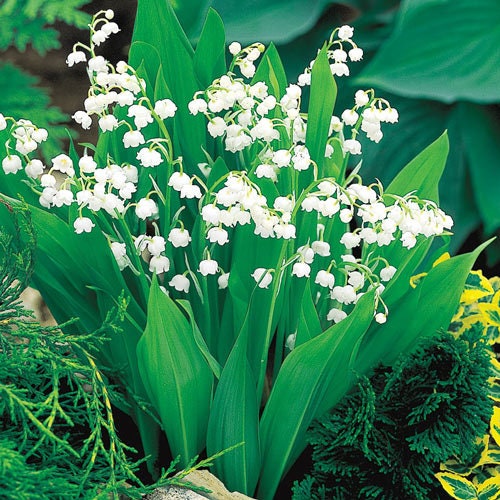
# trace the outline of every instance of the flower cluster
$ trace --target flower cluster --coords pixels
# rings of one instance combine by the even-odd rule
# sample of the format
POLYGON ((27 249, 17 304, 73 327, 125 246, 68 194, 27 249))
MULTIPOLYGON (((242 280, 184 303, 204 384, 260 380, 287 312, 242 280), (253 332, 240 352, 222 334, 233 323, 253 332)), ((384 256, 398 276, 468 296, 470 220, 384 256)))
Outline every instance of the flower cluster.
MULTIPOLYGON (((102 134, 119 134, 124 148, 132 150, 137 162, 116 162, 109 153, 104 159, 85 152, 80 158, 61 154, 52 159, 50 169, 29 156, 48 135, 29 121, 0 117, 0 131, 12 122, 6 156, 1 163, 5 173, 15 173, 24 169, 38 193, 40 204, 47 209, 73 206, 77 215, 73 222, 75 233, 87 233, 97 228, 105 233, 120 271, 129 268, 134 274, 157 273, 163 285, 176 294, 190 293, 192 283, 200 294, 200 280, 216 279, 220 290, 231 285, 231 263, 222 247, 229 245, 240 226, 251 226, 255 238, 276 239, 283 245, 282 259, 274 268, 256 267, 251 274, 257 288, 278 290, 286 273, 290 279, 309 279, 318 301, 324 301, 323 319, 336 323, 344 319, 362 295, 375 289, 375 320, 383 324, 388 312, 382 297, 385 285, 398 270, 372 250, 395 243, 411 250, 420 238, 442 234, 452 226, 452 220, 432 202, 420 200, 412 194, 401 197, 384 194, 381 184, 365 186, 356 172, 345 179, 324 176, 306 146, 307 114, 301 110, 302 84, 307 83, 310 68, 299 79, 299 85, 290 84, 282 95, 274 95, 263 81, 249 83, 232 72, 236 66, 246 79, 255 75, 255 62, 265 48, 260 43, 243 48, 235 41, 228 48, 233 57, 229 71, 213 81, 207 89, 197 92, 187 106, 192 115, 202 114, 206 117, 208 134, 234 156, 235 167, 210 185, 192 172, 196 169, 174 156, 174 145, 164 121, 175 116, 177 105, 169 99, 150 100, 146 92, 146 82, 123 60, 114 65, 96 53, 94 49, 119 30, 110 11, 101 11, 92 19, 90 45, 76 43, 67 60, 69 66, 86 61, 90 87, 83 109, 72 116, 83 128, 91 127, 94 116, 102 134), (117 228, 126 226, 130 208, 134 208, 136 232, 128 238, 117 228), (338 219, 343 230, 327 237, 325 227, 338 219), (305 216, 316 228, 316 240, 299 223, 305 216), (167 206, 178 208, 168 221, 160 219, 167 206), (186 206, 199 208, 195 216, 183 217, 186 206), (113 223, 102 222, 109 216, 113 223), (162 184, 157 183, 161 172, 162 184)), ((340 117, 332 116, 325 157, 332 155, 332 143, 340 144, 345 171, 349 154, 359 154, 362 148, 356 138, 360 130, 377 143, 382 137, 381 122, 396 123, 399 114, 386 100, 375 97, 373 90, 358 90, 353 108, 345 110, 340 117), (348 126, 351 138, 344 138, 348 126)), ((327 49, 335 76, 348 74, 346 59, 360 60, 363 52, 352 41, 353 29, 344 25, 333 33, 327 49)))
POLYGON ((0 131, 7 129, 9 122, 11 122, 10 133, 10 137, 6 144, 7 155, 2 161, 2 167, 5 173, 16 173, 23 169, 23 158, 25 162, 25 171, 27 176, 33 179, 37 178, 44 171, 44 165, 39 159, 30 159, 29 154, 37 150, 38 146, 48 138, 48 133, 45 129, 36 127, 31 121, 23 119, 17 121, 10 117, 7 118, 0 114, 0 131), (11 153, 12 150, 19 154, 11 153))
MULTIPOLYGON (((327 43, 327 51, 328 57, 331 62, 330 67, 333 76, 342 77, 350 74, 348 65, 345 63, 349 60, 353 62, 357 62, 363 59, 363 50, 356 45, 352 39, 354 32, 354 28, 344 25, 333 31, 327 43), (347 45, 348 50, 345 49, 347 45)), ((298 78, 298 84, 302 86, 306 86, 311 84, 311 71, 314 64, 314 59, 298 78)))

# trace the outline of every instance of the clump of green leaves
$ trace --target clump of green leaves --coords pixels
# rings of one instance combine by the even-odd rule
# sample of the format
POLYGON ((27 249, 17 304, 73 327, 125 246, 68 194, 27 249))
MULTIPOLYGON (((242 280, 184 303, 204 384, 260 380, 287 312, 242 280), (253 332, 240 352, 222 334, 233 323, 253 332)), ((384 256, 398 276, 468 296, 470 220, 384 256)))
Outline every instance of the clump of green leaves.
POLYGON ((473 326, 458 339, 446 332, 423 340, 412 354, 402 356, 393 367, 379 366, 370 378, 361 377, 355 390, 347 396, 330 412, 312 425, 308 439, 313 448, 313 467, 310 474, 294 485, 294 499, 345 499, 448 498, 435 476, 441 463, 452 458, 460 459, 462 463, 474 463, 482 449, 476 440, 487 432, 492 410, 488 379, 491 375, 491 350, 481 338, 481 329, 473 326))

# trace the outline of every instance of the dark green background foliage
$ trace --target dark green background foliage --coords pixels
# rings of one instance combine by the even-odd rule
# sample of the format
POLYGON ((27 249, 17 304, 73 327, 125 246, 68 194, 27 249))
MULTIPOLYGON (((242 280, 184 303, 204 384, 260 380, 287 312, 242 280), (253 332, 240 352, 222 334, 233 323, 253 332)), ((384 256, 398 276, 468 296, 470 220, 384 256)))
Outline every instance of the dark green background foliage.
POLYGON ((362 378, 353 392, 342 400, 332 412, 313 424, 309 432, 309 441, 313 448, 313 468, 310 474, 294 486, 294 499, 376 499, 391 500, 414 498, 449 499, 434 475, 442 462, 455 457, 472 466, 481 450, 475 443, 476 437, 481 437, 487 432, 493 404, 488 395, 488 378, 491 374, 490 349, 480 338, 480 330, 473 328, 458 339, 447 333, 423 340, 413 354, 401 357, 393 368, 379 367, 371 378, 362 378))
MULTIPOLYGON (((378 178, 385 183, 421 150, 448 128, 451 145, 447 168, 440 184, 441 204, 456 220, 452 245, 455 251, 473 231, 481 228, 481 238, 498 233, 500 225, 500 107, 500 56, 497 48, 500 44, 500 5, 497 0, 346 0, 335 2, 328 0, 252 0, 245 2, 234 0, 172 0, 184 25, 195 42, 206 10, 210 5, 219 12, 225 24, 228 39, 251 43, 256 41, 277 43, 289 77, 294 80, 311 59, 334 27, 347 22, 355 27, 355 40, 365 51, 363 63, 351 64, 351 72, 356 78, 341 79, 340 86, 347 86, 350 91, 339 91, 340 96, 348 95, 350 99, 337 105, 338 115, 344 108, 353 106, 352 96, 358 88, 374 88, 400 110, 400 121, 397 125, 384 128, 385 136, 379 146, 365 140, 364 151, 363 179, 368 180, 378 178)), ((500 246, 497 242, 489 247, 490 260, 499 260, 500 246)))
MULTIPOLYGON (((80 10, 82 6, 88 4, 91 0, 5 0, 0 3, 0 61, 2 57, 2 52, 12 47, 22 52, 30 47, 43 57, 49 51, 60 47, 59 33, 54 24, 59 22, 58 29, 63 28, 63 23, 83 29, 90 20, 90 16, 80 10)), ((49 128, 49 140, 42 145, 42 152, 47 159, 60 153, 63 139, 68 137, 63 124, 70 118, 58 108, 49 105, 50 99, 47 90, 37 87, 38 78, 9 63, 0 62, 0 113, 17 119, 24 118, 33 121, 38 127, 49 128)), ((53 89, 54 92, 69 92, 69 89, 53 89)))

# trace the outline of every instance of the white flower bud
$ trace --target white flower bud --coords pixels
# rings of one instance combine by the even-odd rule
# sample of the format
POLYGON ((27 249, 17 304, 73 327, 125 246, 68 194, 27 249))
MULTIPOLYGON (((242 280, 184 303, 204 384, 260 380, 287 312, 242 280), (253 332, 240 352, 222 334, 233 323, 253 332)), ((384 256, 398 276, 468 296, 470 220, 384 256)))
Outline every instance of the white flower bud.
POLYGON ((170 286, 175 288, 175 290, 187 293, 189 292, 190 284, 190 283, 189 279, 185 276, 181 274, 176 274, 178 275, 173 276, 169 283, 168 283, 170 286))
POLYGON ((170 118, 174 116, 177 109, 177 107, 174 102, 169 99, 164 99, 156 102, 154 108, 155 113, 162 119, 170 118))
POLYGON ((229 279, 230 273, 223 273, 225 274, 221 274, 218 278, 218 283, 219 289, 226 289, 228 286, 229 279))
POLYGON ((238 54, 241 50, 242 48, 240 43, 238 42, 232 42, 229 46, 228 48, 230 53, 233 55, 234 55, 238 54))
POLYGON ((203 276, 212 275, 216 274, 218 269, 218 263, 216 260, 210 259, 205 259, 200 262, 198 270, 203 276))
POLYGON ((293 266, 292 271, 292 275, 294 275, 298 277, 309 277, 310 273, 310 265, 305 262, 295 262, 293 266))
POLYGON ((207 237, 211 243, 216 243, 220 245, 222 245, 226 244, 229 240, 228 236, 228 232, 224 229, 219 227, 212 227, 212 228, 208 230, 207 237))
POLYGON ((268 287, 272 280, 272 275, 270 271, 264 268, 257 268, 251 275, 258 284, 259 288, 268 288, 268 287))
POLYGON ((122 270, 127 267, 129 262, 126 253, 126 247, 125 243, 116 242, 112 242, 110 246, 114 257, 118 265, 120 270, 122 270))
POLYGON ((390 280, 395 274, 397 270, 394 266, 388 266, 380 270, 380 277, 382 281, 386 282, 390 280))
POLYGON ((338 33, 337 34, 340 40, 347 40, 352 38, 354 33, 354 28, 351 28, 353 27, 347 25, 343 25, 338 29, 338 33))
POLYGON ((170 263, 169 259, 165 256, 158 255, 160 256, 152 256, 149 265, 149 270, 154 273, 159 274, 166 272, 170 269, 170 263))
POLYGON ((21 159, 19 156, 15 155, 11 155, 6 157, 5 157, 2 162, 2 167, 5 173, 5 174, 14 173, 14 174, 18 172, 18 171, 22 169, 22 164, 21 159))
POLYGON ((36 178, 43 173, 44 169, 44 165, 41 161, 37 159, 33 159, 26 165, 25 170, 26 174, 30 177, 32 178, 36 178))
POLYGON ((140 144, 144 144, 145 142, 144 136, 142 135, 140 131, 136 130, 132 131, 129 131, 124 134, 123 139, 123 143, 125 148, 134 147, 136 147, 140 145, 140 144))
POLYGON ((331 273, 324 270, 320 270, 317 274, 315 279, 315 283, 325 287, 333 288, 335 281, 334 275, 331 273))
POLYGON ((158 209, 154 200, 145 198, 141 198, 137 204, 135 211, 138 218, 143 219, 154 216, 158 214, 158 209))
POLYGON ((333 321, 334 323, 338 323, 347 317, 346 313, 340 309, 335 308, 331 308, 327 315, 327 320, 329 321, 333 321))
POLYGON ((74 221, 73 225, 75 230, 75 233, 80 234, 84 232, 90 233, 95 225, 90 218, 84 217, 79 217, 74 221))
POLYGON ((173 246, 177 248, 182 247, 186 247, 192 239, 188 231, 189 230, 178 228, 173 228, 169 233, 168 240, 173 246))

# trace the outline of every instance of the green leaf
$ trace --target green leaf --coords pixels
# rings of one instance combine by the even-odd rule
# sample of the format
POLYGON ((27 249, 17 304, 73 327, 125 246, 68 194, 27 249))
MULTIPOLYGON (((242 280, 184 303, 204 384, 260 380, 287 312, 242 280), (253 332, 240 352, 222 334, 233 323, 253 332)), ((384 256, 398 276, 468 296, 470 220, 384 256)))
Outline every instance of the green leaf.
POLYGON ((448 103, 461 100, 483 103, 500 101, 500 69, 497 49, 500 44, 500 11, 497 0, 480 0, 473 2, 466 0, 440 1, 432 0, 406 0, 401 7, 395 29, 356 81, 362 85, 374 85, 388 91, 404 96, 429 98, 448 103))
POLYGON ((284 361, 264 411, 261 421, 262 464, 258 498, 269 499, 273 498, 281 477, 305 447, 305 433, 312 420, 332 407, 344 396, 352 384, 351 364, 359 344, 373 317, 373 293, 367 293, 360 300, 351 314, 343 321, 331 327, 322 334, 294 349, 284 361))
POLYGON ((196 75, 202 88, 208 87, 214 79, 220 76, 226 72, 225 53, 225 38, 224 27, 221 18, 213 9, 209 9, 201 35, 195 51, 193 62, 196 75))
POLYGON ((311 78, 311 85, 307 124, 306 141, 306 145, 309 151, 311 157, 317 164, 320 169, 324 161, 326 144, 329 132, 331 117, 333 113, 337 92, 337 87, 331 72, 325 46, 316 58, 312 71, 311 78))
POLYGON ((148 305, 148 316, 145 330, 137 345, 137 355, 139 370, 149 397, 159 415, 173 455, 180 455, 180 464, 185 467, 193 457, 199 454, 204 447, 212 394, 213 378, 211 370, 193 338, 191 325, 173 301, 160 288, 155 278, 151 287, 148 305))
POLYGON ((493 500, 497 499, 500 495, 500 478, 497 474, 496 476, 490 478, 477 485, 478 495, 478 500, 493 500))
POLYGON ((252 83, 263 81, 269 85, 270 93, 278 99, 284 94, 287 86, 287 79, 283 65, 275 45, 271 43, 265 52, 258 66, 255 74, 252 80, 252 83))
POLYGON ((438 202, 438 185, 445 166, 449 148, 449 141, 446 133, 444 133, 413 159, 402 171, 398 173, 394 179, 386 189, 384 193, 403 196, 414 190, 419 198, 438 202))
POLYGON ((211 3, 211 0, 169 0, 185 32, 191 36, 195 34, 198 31, 203 19, 203 15, 211 3))
POLYGON ((308 280, 304 290, 300 309, 298 326, 296 335, 295 348, 314 337, 322 333, 321 324, 313 301, 310 283, 310 280, 308 280))
POLYGON ((213 0, 212 6, 221 16, 226 26, 228 40, 235 40, 245 43, 252 43, 258 41, 266 43, 272 40, 276 43, 282 43, 293 40, 300 34, 310 30, 315 24, 326 5, 333 2, 329 0, 312 0, 305 2, 298 0, 276 0, 272 1, 260 0, 254 0, 246 2, 239 2, 235 0, 213 0))
POLYGON ((490 234, 500 226, 500 196, 498 196, 498 187, 491 181, 499 176, 500 170, 498 163, 500 156, 500 126, 498 122, 498 110, 467 103, 459 103, 459 110, 461 122, 468 125, 463 127, 463 138, 465 146, 465 151, 469 164, 469 170, 474 190, 475 200, 485 227, 486 234, 490 234))
POLYGON ((450 321, 458 306, 461 293, 470 270, 479 254, 489 242, 488 241, 472 252, 454 257, 444 261, 431 269, 416 289, 411 289, 397 301, 393 303, 387 299, 391 303, 387 322, 382 325, 373 323, 364 338, 356 363, 356 370, 362 370, 366 366, 371 366, 378 361, 389 365, 394 362, 398 355, 412 348, 419 338, 424 335, 432 335, 439 330, 448 328, 450 321))
POLYGON ((198 83, 195 77, 193 62, 194 52, 185 34, 182 29, 168 0, 139 0, 129 60, 132 64, 138 60, 135 50, 134 42, 142 42, 150 44, 158 51, 165 81, 172 94, 172 98, 178 107, 174 120, 175 125, 174 144, 180 145, 175 152, 175 156, 183 156, 186 169, 189 173, 198 173, 197 164, 206 160, 202 148, 206 148, 206 134, 204 116, 191 116, 186 106, 198 89, 198 83))
POLYGON ((246 348, 248 331, 246 330, 239 337, 225 365, 221 375, 212 406, 207 433, 207 454, 212 455, 239 443, 244 445, 223 455, 214 462, 213 470, 217 477, 221 479, 230 491, 234 490, 251 495, 255 489, 259 477, 260 463, 260 446, 258 420, 259 416, 259 404, 255 392, 256 382, 246 357, 246 348))

